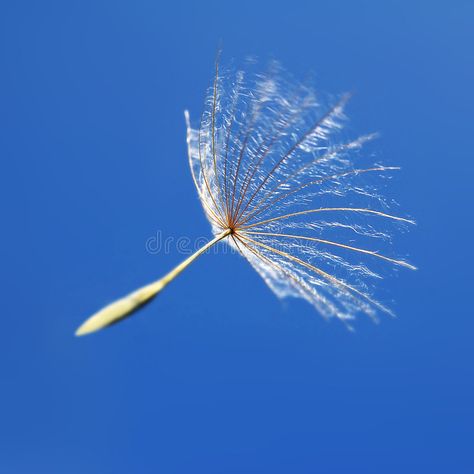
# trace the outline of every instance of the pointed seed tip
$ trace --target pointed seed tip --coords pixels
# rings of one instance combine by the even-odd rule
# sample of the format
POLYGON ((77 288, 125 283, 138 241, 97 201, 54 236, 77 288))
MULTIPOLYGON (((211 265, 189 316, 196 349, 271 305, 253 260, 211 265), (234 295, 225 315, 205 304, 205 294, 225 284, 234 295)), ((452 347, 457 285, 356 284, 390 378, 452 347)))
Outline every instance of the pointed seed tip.
POLYGON ((78 337, 82 336, 87 335, 100 330, 104 328, 106 326, 98 326, 97 324, 93 324, 92 318, 89 318, 80 325, 75 332, 75 336, 78 337))
POLYGON ((87 330, 85 323, 78 327, 74 334, 77 337, 83 336, 91 332, 92 331, 87 330))

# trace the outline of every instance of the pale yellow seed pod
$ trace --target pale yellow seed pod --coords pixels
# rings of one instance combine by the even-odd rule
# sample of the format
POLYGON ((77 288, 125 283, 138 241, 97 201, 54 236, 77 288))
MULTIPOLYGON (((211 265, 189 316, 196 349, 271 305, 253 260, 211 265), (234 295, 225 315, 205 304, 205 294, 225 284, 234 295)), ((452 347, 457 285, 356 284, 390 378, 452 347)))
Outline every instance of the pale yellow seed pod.
POLYGON ((163 288, 175 278, 199 256, 212 246, 230 234, 231 230, 227 230, 222 233, 206 244, 163 277, 159 280, 147 285, 112 303, 103 308, 85 321, 76 331, 76 336, 81 336, 97 331, 113 324, 132 314, 158 294, 163 288))

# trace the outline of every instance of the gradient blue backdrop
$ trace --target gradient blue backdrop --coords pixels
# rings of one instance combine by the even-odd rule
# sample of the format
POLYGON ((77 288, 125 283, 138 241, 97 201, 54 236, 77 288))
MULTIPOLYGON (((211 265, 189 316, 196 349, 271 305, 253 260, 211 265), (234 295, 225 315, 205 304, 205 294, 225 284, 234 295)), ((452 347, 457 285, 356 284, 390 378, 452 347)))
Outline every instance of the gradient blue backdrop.
POLYGON ((1 306, 0 335, 0 473, 68 474, 169 473, 473 473, 474 467, 472 263, 473 87, 474 2, 470 1, 373 1, 210 2, 34 1, 3 2, 0 11, 1 306), (74 339, 76 325, 101 305, 161 275, 183 257, 175 252, 150 255, 145 248, 146 240, 160 230, 164 236, 209 236, 209 227, 200 208, 187 165, 183 109, 199 114, 219 41, 223 40, 224 60, 254 54, 263 58, 276 57, 297 77, 315 70, 317 86, 328 92, 357 91, 348 110, 356 133, 378 130, 383 134, 376 146, 379 159, 404 167, 393 186, 403 209, 417 218, 418 226, 397 243, 421 269, 417 272, 404 271, 381 286, 395 298, 398 320, 384 318, 378 326, 361 318, 353 335, 337 322, 326 323, 304 302, 279 303, 248 264, 235 255, 207 255, 137 317, 92 337, 74 339))

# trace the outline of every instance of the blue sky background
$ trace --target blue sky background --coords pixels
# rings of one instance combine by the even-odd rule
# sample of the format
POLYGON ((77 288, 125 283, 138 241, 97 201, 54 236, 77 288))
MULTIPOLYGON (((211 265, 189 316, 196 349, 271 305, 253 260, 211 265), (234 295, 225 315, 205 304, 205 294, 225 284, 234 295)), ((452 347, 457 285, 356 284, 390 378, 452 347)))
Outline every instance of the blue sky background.
POLYGON ((294 1, 288 2, 172 2, 140 1, 4 2, 0 8, 0 206, 1 212, 0 473, 207 473, 474 473, 474 408, 472 283, 473 171, 474 2, 470 1, 294 1), (244 260, 234 255, 206 255, 138 316, 97 335, 76 339, 72 334, 83 318, 106 302, 160 276, 183 258, 176 252, 149 255, 144 243, 158 232, 171 237, 211 235, 188 172, 183 109, 199 114, 219 40, 223 40, 224 60, 254 54, 262 58, 276 57, 298 78, 314 70, 318 87, 326 92, 357 91, 348 109, 354 133, 378 130, 382 135, 375 145, 378 160, 404 167, 392 186, 404 211, 418 220, 416 229, 396 240, 402 254, 408 253, 420 269, 383 282, 380 288, 394 298, 398 319, 383 318, 378 326, 362 318, 352 334, 335 321, 327 323, 302 301, 279 302, 244 260))

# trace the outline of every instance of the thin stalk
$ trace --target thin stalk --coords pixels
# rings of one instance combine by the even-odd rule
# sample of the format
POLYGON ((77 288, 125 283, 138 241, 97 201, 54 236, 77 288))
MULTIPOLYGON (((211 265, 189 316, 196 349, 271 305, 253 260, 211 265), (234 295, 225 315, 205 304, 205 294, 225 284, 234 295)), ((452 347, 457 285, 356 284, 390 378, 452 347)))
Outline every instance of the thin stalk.
POLYGON ((203 253, 221 240, 231 234, 231 230, 228 229, 207 243, 163 277, 156 281, 142 287, 122 298, 106 306, 85 321, 76 331, 76 336, 80 336, 95 332, 117 322, 130 315, 152 299, 203 253))

